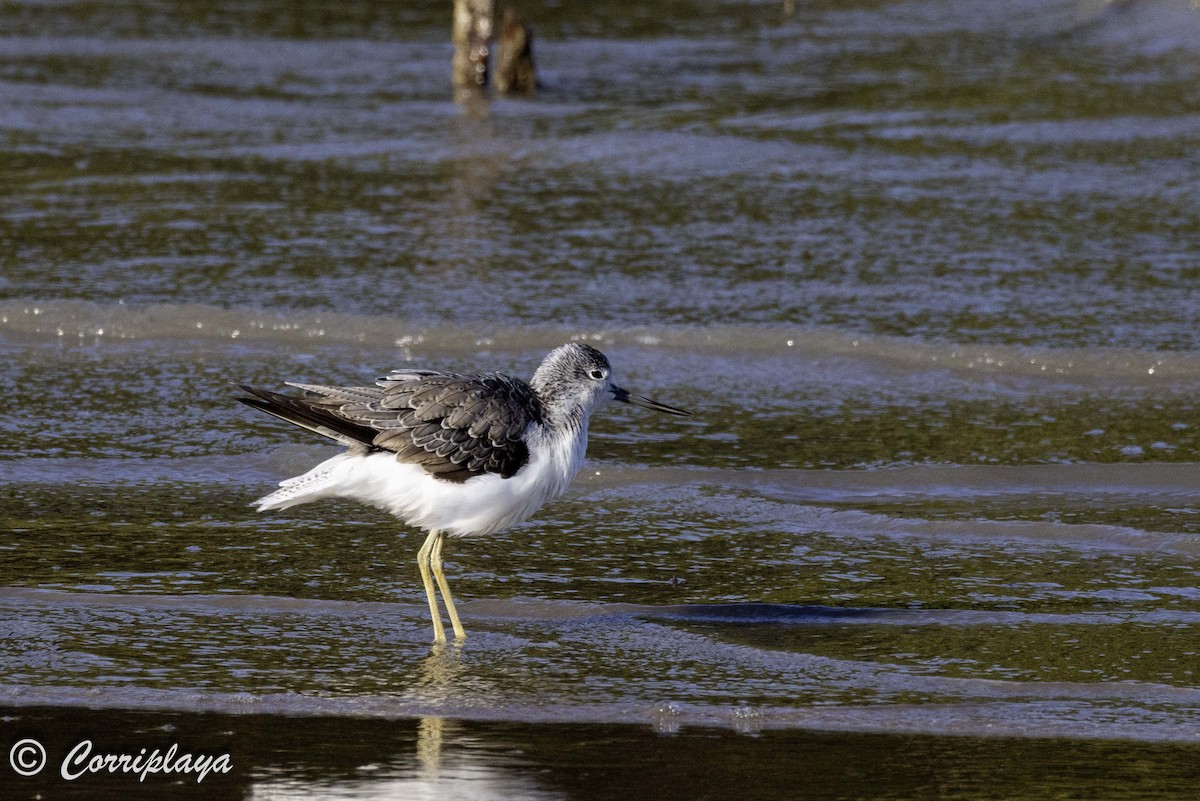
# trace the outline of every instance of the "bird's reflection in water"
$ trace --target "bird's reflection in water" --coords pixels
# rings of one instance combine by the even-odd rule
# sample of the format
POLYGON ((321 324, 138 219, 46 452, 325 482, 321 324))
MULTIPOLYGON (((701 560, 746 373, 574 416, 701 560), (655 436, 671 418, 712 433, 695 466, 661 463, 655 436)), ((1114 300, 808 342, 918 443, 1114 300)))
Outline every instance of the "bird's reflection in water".
POLYGON ((487 675, 483 660, 494 667, 496 648, 488 646, 485 633, 474 640, 475 646, 452 643, 435 643, 416 666, 416 674, 404 695, 407 706, 418 713, 412 783, 419 786, 426 795, 413 794, 413 786, 405 787, 406 795, 396 797, 427 798, 461 797, 560 801, 562 794, 542 787, 513 759, 511 747, 504 742, 490 742, 486 735, 481 738, 479 727, 458 718, 458 709, 486 709, 494 713, 505 697, 504 687, 510 686, 510 676, 487 675))
MULTIPOLYGON (((456 689, 460 690, 459 681, 465 674, 461 656, 461 644, 435 643, 421 663, 419 675, 408 696, 422 705, 437 706, 446 700, 456 689)), ((438 715, 425 715, 418 720, 416 753, 420 769, 420 777, 427 781, 435 781, 440 775, 442 751, 447 734, 451 736, 462 727, 458 722, 438 715)))
POLYGON ((416 753, 420 768, 419 773, 420 778, 426 781, 434 781, 439 778, 441 766, 441 756, 444 739, 447 733, 453 734, 458 724, 439 716, 426 716, 419 719, 417 732, 416 753))

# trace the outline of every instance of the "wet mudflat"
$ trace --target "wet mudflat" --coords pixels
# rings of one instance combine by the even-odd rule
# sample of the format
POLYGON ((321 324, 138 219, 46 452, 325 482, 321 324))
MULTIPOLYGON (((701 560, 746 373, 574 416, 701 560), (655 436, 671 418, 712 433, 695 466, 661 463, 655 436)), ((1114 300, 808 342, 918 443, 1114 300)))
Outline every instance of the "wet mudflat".
POLYGON ((435 797, 626 798, 650 779, 664 797, 859 798, 1191 798, 1200 762, 1200 567, 1197 296, 1200 15, 1188 3, 807 3, 785 18, 776 3, 684 7, 674 21, 614 4, 532 9, 546 92, 469 116, 450 103, 444 11, 346 4, 316 20, 299 5, 13 4, 0 10, 0 266, 0 370, 7 393, 0 467, 0 747, 33 737, 46 746, 48 767, 27 779, 0 762, 3 797, 435 797), (249 501, 333 451, 235 405, 227 381, 363 382, 401 365, 531 372, 547 349, 576 338, 607 352, 623 385, 697 413, 685 421, 611 408, 594 417, 589 462, 572 492, 516 531, 449 544, 448 569, 470 637, 462 646, 434 649, 414 561, 421 538, 373 510, 333 502, 259 516, 249 501), (231 756, 232 771, 205 776, 59 775, 60 762, 83 739, 114 754, 170 747, 231 756))

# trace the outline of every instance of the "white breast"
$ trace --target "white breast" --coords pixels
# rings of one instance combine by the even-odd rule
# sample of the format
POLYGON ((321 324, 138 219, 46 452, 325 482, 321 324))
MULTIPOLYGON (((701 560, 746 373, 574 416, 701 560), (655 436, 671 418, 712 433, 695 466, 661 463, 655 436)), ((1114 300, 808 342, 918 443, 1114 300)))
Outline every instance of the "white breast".
MULTIPOLYGON (((427 530, 440 530, 451 536, 476 536, 497 532, 527 520, 547 501, 562 494, 582 467, 587 441, 586 419, 578 435, 568 440, 548 440, 539 426, 531 426, 526 436, 531 460, 509 479, 493 474, 485 474, 457 483, 436 479, 418 466, 399 462, 390 453, 373 453, 365 456, 339 455, 319 465, 308 474, 291 480, 299 483, 319 476, 322 487, 319 497, 341 497, 354 499, 387 510, 408 524, 427 530)), ((315 494, 295 502, 316 500, 315 494)))

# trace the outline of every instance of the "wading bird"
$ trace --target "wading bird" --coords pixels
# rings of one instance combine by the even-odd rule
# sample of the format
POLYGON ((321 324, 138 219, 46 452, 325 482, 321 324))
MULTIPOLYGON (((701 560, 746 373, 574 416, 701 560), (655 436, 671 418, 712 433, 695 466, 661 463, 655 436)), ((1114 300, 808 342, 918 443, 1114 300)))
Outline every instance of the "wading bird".
POLYGON ((500 373, 460 374, 428 370, 397 370, 366 387, 340 387, 290 383, 304 394, 290 395, 245 386, 241 402, 345 445, 349 449, 323 462, 305 474, 282 481, 279 489, 256 501, 258 511, 279 510, 325 498, 350 498, 381 508, 429 534, 418 553, 418 564, 430 607, 436 643, 446 640, 434 587, 435 579, 457 640, 466 637, 444 575, 442 553, 445 538, 480 536, 495 533, 527 520, 547 501, 563 493, 584 463, 589 416, 600 403, 613 400, 678 415, 690 413, 629 392, 612 382, 610 363, 601 352, 586 344, 567 343, 548 354, 529 383, 500 373))

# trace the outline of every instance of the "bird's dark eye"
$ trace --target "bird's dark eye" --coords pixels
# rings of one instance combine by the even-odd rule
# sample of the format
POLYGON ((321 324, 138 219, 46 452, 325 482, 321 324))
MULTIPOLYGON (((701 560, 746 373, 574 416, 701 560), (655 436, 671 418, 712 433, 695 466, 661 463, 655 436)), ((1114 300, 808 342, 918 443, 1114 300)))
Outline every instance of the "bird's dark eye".
POLYGON ((594 368, 589 370, 588 374, 591 379, 599 381, 605 379, 605 373, 602 369, 598 368, 594 368))

